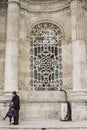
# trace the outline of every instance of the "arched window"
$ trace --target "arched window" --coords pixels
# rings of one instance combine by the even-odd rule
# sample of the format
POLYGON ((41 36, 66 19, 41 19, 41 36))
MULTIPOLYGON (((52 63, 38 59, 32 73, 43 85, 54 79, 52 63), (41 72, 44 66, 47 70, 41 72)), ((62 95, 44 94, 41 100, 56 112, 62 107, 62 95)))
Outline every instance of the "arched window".
POLYGON ((60 28, 55 25, 51 23, 45 22, 41 23, 40 23, 34 26, 30 33, 30 88, 32 88, 37 91, 45 91, 43 90, 50 91, 54 91, 58 90, 58 88, 60 85, 61 87, 63 83, 62 76, 63 78, 62 67, 62 56, 61 39, 61 32, 60 28))

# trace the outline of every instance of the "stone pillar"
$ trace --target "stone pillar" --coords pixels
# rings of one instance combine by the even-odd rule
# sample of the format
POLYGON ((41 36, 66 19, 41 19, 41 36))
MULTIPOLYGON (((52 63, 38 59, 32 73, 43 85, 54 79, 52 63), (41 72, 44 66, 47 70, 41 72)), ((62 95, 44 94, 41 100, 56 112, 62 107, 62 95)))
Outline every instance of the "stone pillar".
POLYGON ((19 32, 19 0, 8 0, 8 5, 7 20, 7 31, 6 46, 5 62, 5 76, 4 87, 4 91, 5 93, 9 93, 15 90, 16 91, 18 91, 18 48, 19 32))
POLYGON ((86 120, 87 118, 87 104, 86 106, 87 98, 87 87, 86 70, 86 54, 85 37, 85 29, 84 14, 82 5, 82 1, 80 0, 72 0, 71 3, 71 23, 72 29, 71 27, 72 38, 72 42, 73 58, 72 56, 73 60, 73 91, 71 96, 72 106, 72 119, 73 121, 82 120, 86 120))
POLYGON ((72 37, 72 41, 73 57, 73 90, 76 91, 83 91, 87 90, 86 83, 85 75, 86 65, 86 54, 85 39, 85 28, 84 23, 85 25, 84 19, 84 15, 83 11, 82 4, 81 0, 72 0, 71 3, 71 22, 72 30, 71 28, 72 37))

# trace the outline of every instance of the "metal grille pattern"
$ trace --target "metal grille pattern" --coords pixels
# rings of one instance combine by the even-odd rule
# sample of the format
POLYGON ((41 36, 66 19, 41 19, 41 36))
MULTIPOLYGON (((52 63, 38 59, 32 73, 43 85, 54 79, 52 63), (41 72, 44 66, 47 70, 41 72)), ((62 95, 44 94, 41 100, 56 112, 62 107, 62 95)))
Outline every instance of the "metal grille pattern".
POLYGON ((43 91, 45 90, 50 91, 54 91, 58 90, 58 88, 60 85, 61 87, 63 83, 62 76, 63 78, 62 67, 62 56, 61 39, 61 32, 60 28, 59 28, 55 25, 51 23, 47 23, 46 22, 38 24, 37 24, 32 30, 30 34, 30 86, 31 90, 33 89, 37 91, 43 91))

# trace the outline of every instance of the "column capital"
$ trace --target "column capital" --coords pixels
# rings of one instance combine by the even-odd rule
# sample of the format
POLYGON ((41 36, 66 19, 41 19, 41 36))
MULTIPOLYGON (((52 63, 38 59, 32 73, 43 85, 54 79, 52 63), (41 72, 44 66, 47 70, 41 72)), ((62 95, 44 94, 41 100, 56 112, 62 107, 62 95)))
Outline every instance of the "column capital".
POLYGON ((84 0, 69 0, 69 2, 82 2, 84 0))
POLYGON ((8 0, 8 3, 16 3, 20 4, 20 1, 18 0, 8 0))

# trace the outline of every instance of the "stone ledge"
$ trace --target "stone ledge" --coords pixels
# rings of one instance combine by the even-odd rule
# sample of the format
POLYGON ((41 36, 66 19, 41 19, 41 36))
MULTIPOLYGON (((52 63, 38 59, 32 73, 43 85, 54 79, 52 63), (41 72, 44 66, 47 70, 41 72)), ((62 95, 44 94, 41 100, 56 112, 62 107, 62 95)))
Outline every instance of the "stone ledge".
POLYGON ((0 124, 0 130, 2 130, 9 129, 9 130, 13 129, 28 130, 35 130, 33 129, 37 130, 40 129, 40 130, 44 129, 51 130, 55 129, 54 130, 58 129, 56 130, 69 130, 67 129, 72 130, 84 130, 82 129, 87 130, 87 121, 77 122, 60 122, 56 120, 45 120, 43 121, 39 120, 37 121, 32 121, 28 122, 30 121, 24 122, 23 121, 20 125, 16 126, 12 126, 14 125, 10 126, 5 124, 0 124))
POLYGON ((68 97, 69 95, 69 100, 72 102, 80 102, 78 101, 83 102, 85 102, 83 101, 87 102, 87 91, 74 91, 70 93, 69 93, 68 97))
POLYGON ((46 102, 44 103, 49 102, 47 103, 51 102, 55 103, 55 102, 59 103, 57 102, 61 103, 59 102, 65 102, 66 98, 65 97, 65 93, 61 91, 55 91, 49 92, 51 91, 47 92, 49 91, 45 92, 42 92, 38 91, 40 92, 30 91, 29 94, 29 98, 28 96, 29 102, 30 103, 31 101, 31 103, 35 102, 34 103, 44 102, 42 103, 46 102), (61 97, 62 97, 62 98, 61 99, 61 97))
POLYGON ((1 96, 0 97, 0 103, 7 103, 11 101, 12 96, 8 95, 3 95, 1 96))

